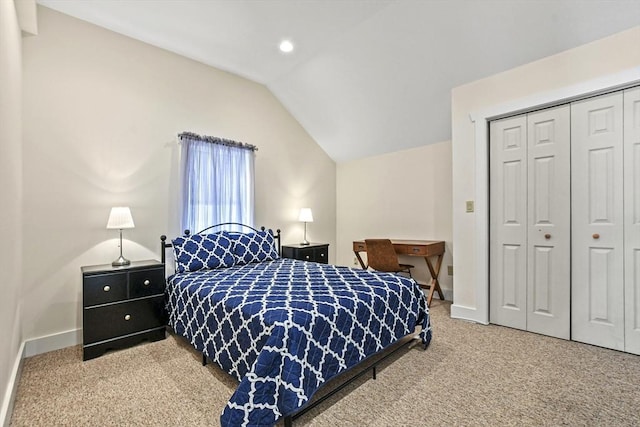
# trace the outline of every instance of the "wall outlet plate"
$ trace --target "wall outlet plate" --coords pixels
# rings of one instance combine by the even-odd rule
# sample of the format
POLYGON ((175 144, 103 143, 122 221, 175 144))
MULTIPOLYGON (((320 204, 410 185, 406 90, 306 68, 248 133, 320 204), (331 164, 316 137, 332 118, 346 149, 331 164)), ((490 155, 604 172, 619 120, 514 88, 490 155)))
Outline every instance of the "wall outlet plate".
POLYGON ((453 275, 453 265, 448 265, 447 268, 448 275, 451 276, 453 275))

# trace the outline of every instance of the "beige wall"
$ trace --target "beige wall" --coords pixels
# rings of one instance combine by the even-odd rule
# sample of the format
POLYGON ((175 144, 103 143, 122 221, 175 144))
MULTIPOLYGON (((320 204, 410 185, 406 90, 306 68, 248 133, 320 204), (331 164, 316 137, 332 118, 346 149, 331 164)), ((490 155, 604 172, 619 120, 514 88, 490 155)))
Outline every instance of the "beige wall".
POLYGON ((452 316, 484 322, 488 321, 488 285, 485 262, 488 242, 482 230, 486 227, 487 210, 486 195, 482 190, 487 181, 487 159, 482 154, 486 149, 486 120, 473 123, 471 117, 487 117, 494 113, 499 114, 544 104, 602 89, 612 85, 632 82, 640 77, 640 26, 600 40, 454 89, 452 93, 453 214, 453 241, 456 278, 452 316), (479 195, 486 200, 476 200, 476 214, 465 213, 465 200, 475 200, 479 195))
POLYGON ((4 243, 0 246, 0 323, 1 327, 0 350, 0 423, 4 423, 8 408, 10 395, 12 388, 10 383, 13 368, 18 356, 21 341, 20 302, 20 291, 22 264, 22 239, 21 235, 22 193, 21 107, 22 70, 21 33, 14 1, 0 1, 0 197, 2 204, 0 211, 0 234, 4 243))
MULTIPOLYGON (((365 238, 433 239, 446 241, 446 251, 440 278, 442 289, 450 296, 452 288, 452 277, 447 275, 447 265, 451 264, 452 245, 451 178, 451 143, 448 141, 413 149, 337 164, 337 263, 341 265, 354 266, 352 241, 365 238)), ((401 259, 417 266, 413 274, 419 282, 426 282, 429 275, 425 262, 421 259, 408 257, 401 259)))
POLYGON ((159 238, 161 234, 178 236, 177 199, 177 134, 184 130, 247 142, 259 146, 256 158, 256 224, 283 229, 283 242, 298 242, 302 235, 302 224, 296 221, 299 207, 312 207, 316 219, 309 231, 309 239, 335 244, 335 165, 264 86, 41 7, 38 11, 39 35, 24 41, 24 336, 30 338, 81 328, 81 265, 108 263, 117 257, 117 232, 105 229, 110 206, 130 205, 136 226, 135 230, 124 230, 124 255, 131 259, 159 258, 159 238))

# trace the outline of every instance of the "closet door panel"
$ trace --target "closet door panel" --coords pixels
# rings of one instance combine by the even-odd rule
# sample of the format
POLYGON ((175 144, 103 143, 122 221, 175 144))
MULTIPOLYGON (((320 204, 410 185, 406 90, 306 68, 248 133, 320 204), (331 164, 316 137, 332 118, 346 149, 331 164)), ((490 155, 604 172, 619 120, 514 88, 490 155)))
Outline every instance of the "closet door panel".
POLYGON ((625 200, 624 204, 625 220, 625 351, 636 354, 640 354, 640 87, 624 91, 624 182, 625 200))
POLYGON ((527 146, 526 115, 492 122, 490 126, 490 263, 490 322, 521 329, 526 329, 526 293, 527 249, 526 245, 527 231, 526 185, 527 179, 527 160, 526 152, 527 146))
POLYGON ((568 104, 559 107, 528 114, 528 222, 528 241, 527 319, 527 330, 564 339, 570 339, 570 157, 570 108, 568 104))
POLYGON ((623 124, 622 93, 618 92, 573 103, 571 109, 571 164, 572 236, 571 335, 574 340, 620 350, 624 350, 624 294, 623 259, 624 253, 623 226, 623 124))

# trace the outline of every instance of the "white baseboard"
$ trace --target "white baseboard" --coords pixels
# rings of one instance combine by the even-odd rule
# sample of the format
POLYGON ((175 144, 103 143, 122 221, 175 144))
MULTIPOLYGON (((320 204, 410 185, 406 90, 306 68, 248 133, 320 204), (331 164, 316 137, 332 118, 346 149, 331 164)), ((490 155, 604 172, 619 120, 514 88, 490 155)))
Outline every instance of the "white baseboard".
POLYGON ((21 374, 25 350, 25 342, 22 342, 18 351, 4 397, 0 411, 0 421, 3 427, 8 427, 10 423, 19 382, 21 374))
POLYGON ((454 304, 452 304, 451 309, 451 318, 464 320, 487 325, 488 323, 478 320, 478 311, 476 308, 463 306, 454 304))
POLYGON ((29 357, 64 348, 77 345, 82 343, 82 328, 41 337, 30 339, 25 341, 25 352, 24 357, 29 357))

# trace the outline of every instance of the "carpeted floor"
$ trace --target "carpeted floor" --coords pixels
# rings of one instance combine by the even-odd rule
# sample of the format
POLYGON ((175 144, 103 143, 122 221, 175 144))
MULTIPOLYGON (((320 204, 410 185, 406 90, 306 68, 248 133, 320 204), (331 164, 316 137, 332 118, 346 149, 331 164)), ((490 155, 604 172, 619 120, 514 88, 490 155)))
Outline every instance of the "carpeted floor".
MULTIPOLYGON (((640 426, 640 357, 578 343, 560 340, 497 326, 483 326, 449 318, 449 303, 434 300, 432 308, 434 339, 426 352, 417 347, 402 351, 379 370, 377 380, 365 376, 295 422, 294 426, 388 426, 503 425, 640 426)), ((80 346, 65 349, 25 359, 12 419, 11 426, 124 426, 135 425, 158 426, 219 426, 219 415, 236 386, 233 379, 211 365, 202 368, 199 354, 181 339, 171 336, 165 340, 111 353, 83 363, 80 346)))

